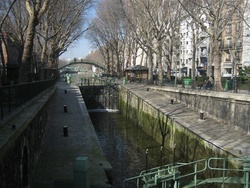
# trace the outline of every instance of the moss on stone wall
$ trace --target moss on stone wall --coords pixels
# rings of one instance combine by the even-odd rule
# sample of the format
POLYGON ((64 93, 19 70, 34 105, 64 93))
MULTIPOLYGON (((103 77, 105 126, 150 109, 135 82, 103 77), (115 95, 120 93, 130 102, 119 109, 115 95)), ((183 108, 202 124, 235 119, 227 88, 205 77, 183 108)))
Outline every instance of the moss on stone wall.
MULTIPOLYGON (((119 106, 121 113, 127 117, 144 131, 152 137, 166 148, 171 150, 174 152, 169 155, 175 155, 174 160, 181 162, 190 162, 202 159, 208 159, 212 157, 216 157, 220 158, 227 157, 233 157, 216 147, 212 144, 205 141, 198 135, 196 135, 191 132, 186 128, 178 123, 173 119, 151 105, 144 101, 134 94, 128 91, 123 88, 120 92, 119 106)), ((213 177, 215 174, 208 173, 205 177, 213 177)), ((220 162, 214 166, 221 166, 220 162)), ((233 164, 228 164, 229 165, 226 167, 233 166, 233 164)))

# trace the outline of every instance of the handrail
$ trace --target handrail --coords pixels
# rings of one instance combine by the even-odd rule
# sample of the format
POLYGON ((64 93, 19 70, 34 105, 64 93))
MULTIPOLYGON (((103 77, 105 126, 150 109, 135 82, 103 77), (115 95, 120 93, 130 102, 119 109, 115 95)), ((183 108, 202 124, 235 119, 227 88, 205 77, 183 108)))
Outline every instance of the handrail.
POLYGON ((217 161, 219 160, 223 160, 223 165, 225 161, 235 161, 244 162, 249 159, 244 157, 245 158, 219 158, 213 157, 209 159, 208 162, 208 168, 212 170, 225 171, 223 170, 228 171, 232 171, 241 172, 245 171, 243 167, 243 169, 229 168, 225 168, 224 164, 223 167, 224 168, 212 167, 212 161, 217 160, 217 161))
MULTIPOLYGON (((145 184, 148 181, 152 182, 151 186, 156 185, 158 184, 156 183, 165 183, 173 180, 176 181, 180 180, 182 178, 189 176, 196 175, 206 170, 207 166, 207 162, 205 159, 201 159, 190 163, 177 163, 169 164, 162 166, 157 167, 147 170, 143 170, 140 174, 139 176, 132 177, 127 179, 123 181, 123 188, 125 188, 125 183, 127 183, 129 181, 136 180, 137 187, 141 186, 140 185, 140 181, 142 180, 145 184), (179 170, 180 168, 184 168, 191 165, 192 166, 194 166, 194 171, 188 174, 182 175, 180 175, 179 170), (203 165, 201 169, 197 169, 197 165, 198 163, 202 163, 203 165)), ((195 176, 194 179, 196 178, 195 176)))
MULTIPOLYGON (((186 164, 182 166, 182 167, 186 166, 185 167, 189 166, 194 165, 195 168, 193 172, 185 175, 181 175, 177 178, 179 179, 190 176, 195 175, 198 173, 204 172, 207 168, 207 163, 206 159, 200 159, 202 160, 198 160, 190 163, 186 163, 186 164), (197 164, 199 163, 203 162, 204 162, 204 165, 202 169, 197 169, 197 164)), ((179 167, 180 169, 180 166, 179 167)))
POLYGON ((7 86, 1 86, 0 89, 0 119, 2 120, 6 117, 10 115, 19 108, 34 97, 45 90, 54 85, 56 80, 52 79, 50 80, 40 81, 27 83, 11 85, 7 86))
POLYGON ((224 184, 237 183, 244 184, 245 188, 249 188, 250 165, 250 158, 246 157, 240 158, 218 158, 214 157, 207 160, 203 159, 188 163, 181 163, 169 164, 162 166, 142 171, 139 176, 132 177, 127 179, 123 181, 123 188, 125 188, 125 184, 129 181, 136 180, 137 188, 141 187, 140 186, 140 182, 144 182, 145 187, 153 187, 161 183, 169 183, 174 182, 174 187, 178 187, 180 180, 187 177, 193 176, 193 181, 188 184, 187 187, 195 187, 199 184, 206 184, 211 183, 214 179, 214 182, 221 183, 221 186, 224 187, 224 184), (223 171, 222 177, 210 178, 200 181, 197 180, 197 175, 202 172, 206 171, 207 169, 212 170, 223 171), (242 177, 226 177, 226 171, 244 172, 242 177), (239 168, 226 168, 226 161, 238 162, 241 167, 239 168), (179 173, 180 168, 185 168, 189 166, 193 166, 194 167, 192 172, 182 175, 179 173), (222 160, 223 167, 213 167, 212 163, 213 163, 215 159, 218 163, 218 160, 222 160), (199 164, 202 168, 198 169, 199 164))

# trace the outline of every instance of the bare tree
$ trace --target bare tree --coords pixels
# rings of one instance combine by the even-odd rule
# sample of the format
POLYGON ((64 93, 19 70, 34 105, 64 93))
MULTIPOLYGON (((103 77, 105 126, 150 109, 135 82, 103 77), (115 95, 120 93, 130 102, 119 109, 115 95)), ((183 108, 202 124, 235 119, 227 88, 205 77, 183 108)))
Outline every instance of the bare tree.
MULTIPOLYGON (((5 66, 7 62, 6 61, 4 57, 2 46, 5 46, 6 49, 7 47, 4 35, 2 37, 3 31, 2 29, 5 22, 8 17, 9 14, 16 2, 16 0, 12 0, 14 1, 1 1, 0 6, 1 4, 2 9, 0 9, 0 37, 1 35, 0 42, 0 52, 2 65, 2 73, 0 79, 1 79, 1 83, 4 83, 6 78, 6 68, 5 66)), ((8 59, 8 50, 6 50, 7 56, 8 59)))
POLYGON ((222 90, 221 79, 221 53, 220 46, 221 38, 222 34, 225 29, 226 25, 230 22, 233 15, 237 9, 236 7, 240 6, 241 1, 237 1, 219 0, 221 1, 213 0, 203 0, 199 1, 195 0, 178 0, 187 12, 200 26, 209 36, 210 42, 210 52, 213 58, 213 62, 210 61, 210 65, 213 64, 214 66, 214 85, 217 90, 222 90), (200 13, 204 15, 209 24, 209 27, 206 27, 204 21, 200 15, 200 13))
POLYGON ((167 66, 168 76, 169 80, 171 76, 172 57, 171 56, 173 51, 171 46, 176 45, 179 41, 179 35, 178 31, 181 18, 181 11, 180 6, 177 1, 169 0, 160 1, 140 0, 128 0, 125 10, 129 25, 129 29, 134 32, 135 40, 139 45, 141 50, 148 56, 147 65, 149 68, 149 84, 153 79, 153 75, 157 69, 158 72, 159 84, 162 84, 164 72, 164 66, 167 66))
POLYGON ((51 5, 48 10, 44 15, 41 23, 37 31, 39 38, 39 43, 42 50, 41 57, 40 58, 42 62, 48 62, 48 67, 52 68, 56 68, 58 63, 57 61, 59 56, 65 52, 70 45, 75 41, 81 37, 86 30, 87 32, 88 26, 86 20, 87 19, 86 14, 88 10, 92 7, 93 0, 65 0, 59 1, 55 0, 51 0, 51 5))
POLYGON ((125 43, 124 42, 125 32, 124 21, 121 9, 121 5, 120 2, 116 1, 105 0, 98 5, 96 18, 92 22, 92 24, 87 37, 93 44, 96 47, 100 50, 105 58, 107 69, 110 74, 117 74, 122 76, 124 60, 125 43))
POLYGON ((18 44, 19 56, 19 62, 21 62, 23 51, 23 47, 24 45, 26 32, 29 18, 28 13, 25 7, 25 2, 23 1, 16 1, 15 5, 12 8, 4 24, 4 30, 5 30, 11 33, 12 36, 14 41, 18 44))
MULTIPOLYGON (((136 42, 139 46, 141 52, 146 54, 146 58, 147 58, 146 62, 149 69, 148 80, 149 84, 153 82, 153 55, 155 52, 155 48, 153 45, 154 36, 153 29, 152 19, 150 18, 151 14, 151 13, 156 10, 151 9, 151 6, 153 2, 140 0, 136 1, 132 0, 128 0, 124 6, 125 13, 128 25, 128 29, 134 33, 131 35, 133 42, 136 42)), ((135 54, 139 52, 136 48, 135 54)), ((140 58, 144 58, 141 54, 140 58)), ((137 57, 137 55, 134 55, 134 57, 137 57)))
POLYGON ((31 68, 33 51, 34 38, 35 36, 36 28, 39 23, 41 19, 41 18, 46 11, 50 0, 25 0, 26 8, 29 14, 29 19, 27 27, 27 31, 24 45, 24 49, 22 57, 22 63, 20 69, 19 82, 25 82, 29 80, 30 73, 32 72, 31 68))

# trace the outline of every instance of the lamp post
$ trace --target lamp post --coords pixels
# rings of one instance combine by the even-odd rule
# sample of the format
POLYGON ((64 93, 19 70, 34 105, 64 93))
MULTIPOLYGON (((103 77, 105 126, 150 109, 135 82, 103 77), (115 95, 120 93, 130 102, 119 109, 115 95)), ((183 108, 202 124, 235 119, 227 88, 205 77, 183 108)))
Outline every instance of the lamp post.
POLYGON ((146 149, 146 174, 148 170, 148 149, 146 149))
POLYGON ((163 146, 161 146, 160 149, 160 168, 162 168, 163 160, 163 146))
MULTIPOLYGON (((175 88, 177 85, 177 64, 179 61, 179 49, 177 46, 174 51, 175 60, 173 57, 173 59, 175 63, 175 88)), ((180 65, 179 64, 179 74, 181 69, 180 65)))
POLYGON ((175 60, 175 88, 177 85, 177 62, 175 60))

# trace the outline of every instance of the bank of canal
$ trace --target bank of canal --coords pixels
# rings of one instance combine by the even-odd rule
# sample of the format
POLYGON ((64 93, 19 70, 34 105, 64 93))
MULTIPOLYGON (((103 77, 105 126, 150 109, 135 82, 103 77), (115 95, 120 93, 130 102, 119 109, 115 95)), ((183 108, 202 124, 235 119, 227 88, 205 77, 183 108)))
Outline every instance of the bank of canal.
POLYGON ((91 120, 94 126, 104 153, 107 159, 111 164, 113 168, 113 187, 122 187, 122 182, 127 178, 137 175, 143 170, 161 165, 161 163, 164 164, 172 163, 173 158, 172 151, 166 150, 165 148, 161 150, 161 145, 157 142, 150 136, 143 131, 135 124, 134 124, 119 113, 108 113, 90 113, 91 120), (148 149, 148 154, 146 158, 146 149, 148 149), (148 161, 146 165, 146 160, 148 161))

